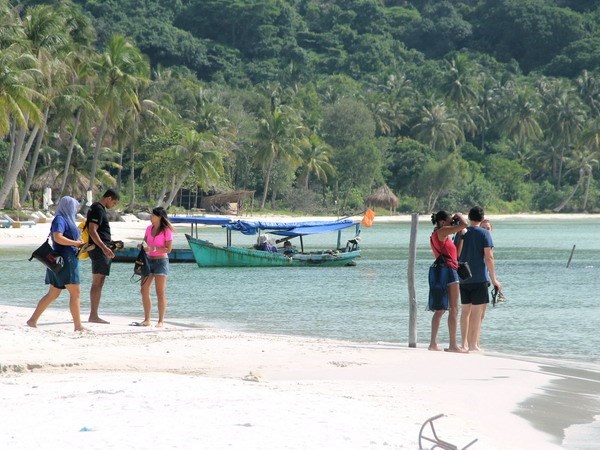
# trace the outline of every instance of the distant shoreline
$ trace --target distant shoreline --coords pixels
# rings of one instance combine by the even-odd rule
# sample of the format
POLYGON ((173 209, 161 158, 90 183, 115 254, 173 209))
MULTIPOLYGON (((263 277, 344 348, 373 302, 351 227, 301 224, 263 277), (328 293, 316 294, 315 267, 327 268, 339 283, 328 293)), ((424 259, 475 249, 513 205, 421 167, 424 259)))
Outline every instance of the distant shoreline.
MULTIPOLYGON (((7 247, 13 247, 39 245, 44 238, 48 236, 50 228, 50 221, 29 226, 24 226, 20 228, 0 228, 0 246, 7 247)), ((491 221, 512 221, 523 220, 527 221, 544 220, 600 220, 600 214, 528 214, 491 214, 487 216, 491 221)), ((136 240, 141 236, 150 221, 138 219, 135 215, 124 215, 125 221, 111 221, 111 228, 115 236, 126 242, 136 240)), ((296 217, 277 215, 257 215, 253 216, 218 216, 231 218, 233 220, 253 220, 276 221, 329 220, 338 220, 337 216, 310 216, 296 217)), ((376 216, 373 226, 386 223, 411 223, 412 217, 409 213, 401 215, 380 215, 376 216)), ((429 215, 419 214, 419 222, 429 222, 429 215)), ((362 216, 349 216, 358 221, 362 216)), ((191 215, 189 216, 199 216, 199 214, 191 215)), ((177 215, 184 216, 182 213, 177 215)))

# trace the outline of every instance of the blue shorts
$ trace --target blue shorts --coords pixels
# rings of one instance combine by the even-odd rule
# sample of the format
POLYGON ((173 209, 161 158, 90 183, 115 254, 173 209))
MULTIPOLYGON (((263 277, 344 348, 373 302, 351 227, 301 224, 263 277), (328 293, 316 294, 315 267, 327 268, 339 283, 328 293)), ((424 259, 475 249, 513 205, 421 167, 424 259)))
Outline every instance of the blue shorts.
POLYGON ((448 280, 447 285, 449 285, 459 283, 459 278, 456 270, 449 267, 445 265, 443 265, 442 270, 446 271, 447 273, 446 275, 448 280))
POLYGON ((75 253, 69 252, 69 254, 63 256, 64 264, 63 269, 56 273, 48 269, 46 270, 45 283, 53 286, 59 289, 65 289, 65 286, 69 284, 80 284, 79 265, 79 260, 75 253))
POLYGON ((158 275, 163 276, 167 276, 169 273, 169 258, 162 258, 160 259, 149 259, 150 263, 150 273, 155 276, 158 275))

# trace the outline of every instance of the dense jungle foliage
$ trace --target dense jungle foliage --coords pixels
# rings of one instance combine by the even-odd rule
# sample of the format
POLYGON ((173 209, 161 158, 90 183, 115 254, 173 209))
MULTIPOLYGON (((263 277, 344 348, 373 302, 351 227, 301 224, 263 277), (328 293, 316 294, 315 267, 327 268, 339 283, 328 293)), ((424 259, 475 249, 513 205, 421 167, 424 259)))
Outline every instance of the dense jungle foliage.
POLYGON ((176 202, 181 188, 209 193, 255 189, 259 207, 310 213, 361 211, 368 195, 386 184, 400 198, 396 211, 462 210, 477 203, 494 212, 549 211, 600 211, 600 187, 597 176, 600 147, 600 2, 593 0, 160 0, 0 1, 0 165, 0 208, 11 207, 11 191, 18 185, 22 204, 37 196, 45 186, 51 186, 55 197, 68 193, 83 199, 87 190, 115 187, 124 194, 128 209, 176 202))

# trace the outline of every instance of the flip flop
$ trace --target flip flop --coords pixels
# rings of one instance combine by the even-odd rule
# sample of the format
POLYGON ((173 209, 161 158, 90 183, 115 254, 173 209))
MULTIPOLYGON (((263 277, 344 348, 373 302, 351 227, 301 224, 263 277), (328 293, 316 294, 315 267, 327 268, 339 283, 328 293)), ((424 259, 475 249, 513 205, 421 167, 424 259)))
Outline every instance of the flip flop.
POLYGON ((128 325, 133 326, 140 327, 148 326, 150 325, 146 325, 142 322, 133 322, 128 325))

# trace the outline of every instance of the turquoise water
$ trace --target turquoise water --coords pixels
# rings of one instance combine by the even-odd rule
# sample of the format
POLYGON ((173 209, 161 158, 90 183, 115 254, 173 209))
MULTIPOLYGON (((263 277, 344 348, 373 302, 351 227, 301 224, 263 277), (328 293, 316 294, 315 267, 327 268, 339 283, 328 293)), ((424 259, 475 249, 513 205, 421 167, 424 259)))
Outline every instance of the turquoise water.
MULTIPOLYGON (((363 254, 355 267, 323 268, 318 267, 201 269, 193 264, 172 264, 168 288, 169 302, 167 320, 248 331, 311 336, 360 341, 382 341, 406 343, 408 339, 408 316, 407 263, 410 228, 408 223, 385 224, 375 222, 374 227, 361 231, 363 254)), ((523 220, 507 219, 494 222, 494 241, 498 275, 504 286, 508 302, 488 310, 483 326, 481 344, 486 350, 528 356, 539 356, 595 363, 600 362, 600 309, 598 295, 600 288, 600 242, 597 238, 598 225, 592 220, 523 220), (574 244, 576 248, 570 268, 565 267, 574 244)), ((43 270, 39 263, 26 261, 33 248, 5 249, 0 249, 2 303, 33 308, 46 289, 43 283, 43 270)), ((101 313, 141 317, 141 304, 137 285, 130 282, 131 264, 114 264, 103 294, 101 313)), ((418 312, 418 343, 424 346, 428 341, 431 314, 425 310, 428 290, 426 273, 432 257, 427 244, 432 225, 423 221, 419 226, 416 277, 418 312)), ((83 318, 89 308, 88 291, 90 280, 89 260, 82 263, 83 318)), ((320 236, 315 239, 307 238, 307 246, 322 248, 335 246, 335 236, 320 236)), ((225 233, 215 228, 202 230, 200 236, 221 244, 225 233)), ((188 228, 178 228, 177 246, 186 246, 183 235, 188 228)), ((67 296, 61 298, 51 307, 68 309, 67 296)), ((234 236, 234 243, 250 246, 251 238, 234 236)), ((441 329, 440 342, 447 343, 447 328, 441 329)))

